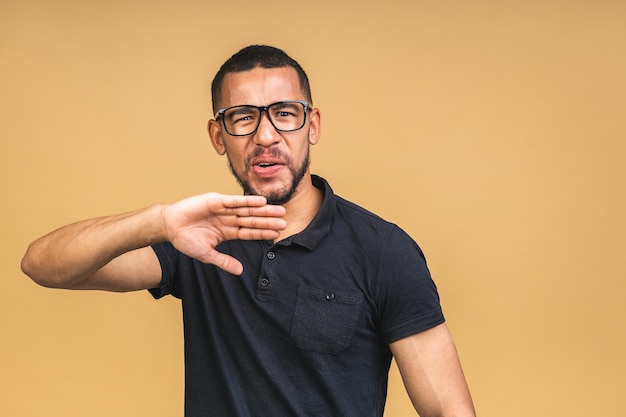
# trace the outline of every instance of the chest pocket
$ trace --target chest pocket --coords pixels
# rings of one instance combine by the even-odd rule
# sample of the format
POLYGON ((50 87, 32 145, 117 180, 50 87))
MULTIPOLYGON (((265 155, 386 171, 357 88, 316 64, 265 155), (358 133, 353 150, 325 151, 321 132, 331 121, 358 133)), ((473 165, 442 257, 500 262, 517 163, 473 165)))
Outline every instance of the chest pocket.
POLYGON ((300 349, 317 352, 335 354, 349 346, 357 325, 363 301, 363 294, 358 292, 327 290, 304 285, 299 285, 297 293, 297 300, 291 330, 291 335, 296 344, 300 349))

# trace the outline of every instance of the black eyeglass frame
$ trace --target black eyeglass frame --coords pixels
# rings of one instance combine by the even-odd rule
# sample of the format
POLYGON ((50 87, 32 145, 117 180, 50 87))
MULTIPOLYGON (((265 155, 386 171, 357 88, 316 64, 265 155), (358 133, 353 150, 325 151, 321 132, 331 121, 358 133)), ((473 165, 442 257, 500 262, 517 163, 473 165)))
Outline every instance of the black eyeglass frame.
POLYGON ((238 105, 232 106, 218 110, 215 114, 215 121, 222 119, 222 124, 227 133, 232 136, 240 137, 253 135, 257 131, 261 121, 263 111, 267 113, 269 121, 276 130, 280 132, 293 132, 302 129, 306 123, 308 110, 310 110, 310 104, 308 101, 294 100, 284 100, 277 102, 264 106, 244 105, 238 105), (232 134, 226 126, 224 118, 224 113, 232 108, 244 107, 255 108, 259 110, 259 118, 256 126, 251 133, 243 134, 232 134), (287 104, 289 103, 300 103, 304 108, 304 117, 301 127, 286 130, 276 127, 269 112, 270 107, 281 104, 287 104))

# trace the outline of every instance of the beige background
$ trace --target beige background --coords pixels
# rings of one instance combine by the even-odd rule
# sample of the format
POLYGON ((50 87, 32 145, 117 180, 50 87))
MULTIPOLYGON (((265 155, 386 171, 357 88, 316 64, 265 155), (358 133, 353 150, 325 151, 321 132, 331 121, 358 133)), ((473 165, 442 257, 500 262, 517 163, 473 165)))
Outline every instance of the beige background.
MULTIPOLYGON (((0 0, 0 5, 1 275, 4 296, 0 305, 0 416, 182 416, 183 390, 182 335, 179 304, 172 298, 156 302, 147 293, 119 294, 57 291, 39 288, 19 272, 19 261, 29 241, 53 228, 79 219, 127 211, 205 191, 239 192, 222 159, 214 154, 204 128, 210 113, 209 82, 223 60, 249 43, 269 43, 283 48, 303 64, 312 81, 314 102, 323 111, 323 138, 313 151, 313 170, 329 179, 336 192, 401 225, 421 244, 429 259, 480 416, 622 416, 626 407, 625 315, 626 109, 626 1, 359 1, 265 2, 254 1, 0 0)), ((415 416, 394 368, 386 417, 415 416)))

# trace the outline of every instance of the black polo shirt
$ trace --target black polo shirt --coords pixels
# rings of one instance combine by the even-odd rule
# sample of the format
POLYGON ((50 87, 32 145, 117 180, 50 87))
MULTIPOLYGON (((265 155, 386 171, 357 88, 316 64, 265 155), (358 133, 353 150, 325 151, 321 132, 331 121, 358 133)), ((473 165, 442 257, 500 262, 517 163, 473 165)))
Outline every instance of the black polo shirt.
POLYGON ((226 241, 216 249, 234 256, 244 264, 243 276, 233 276, 211 265, 203 264, 180 253, 169 243, 155 244, 154 249, 161 263, 163 275, 160 287, 150 291, 157 298, 170 294, 182 300, 185 341, 185 417, 251 417, 308 416, 367 417, 382 416, 387 392, 387 376, 391 359, 388 343, 444 323, 437 290, 428 271, 422 251, 408 235, 395 225, 335 195, 325 180, 313 175, 314 185, 325 192, 321 210, 304 231, 275 244, 271 241, 226 241))

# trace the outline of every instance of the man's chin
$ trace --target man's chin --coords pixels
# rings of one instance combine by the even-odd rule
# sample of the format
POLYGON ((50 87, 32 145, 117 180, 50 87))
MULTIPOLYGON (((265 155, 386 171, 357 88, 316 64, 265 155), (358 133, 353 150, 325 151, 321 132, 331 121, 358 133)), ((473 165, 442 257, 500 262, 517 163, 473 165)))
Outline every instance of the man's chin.
POLYGON ((259 188, 257 189, 252 189, 252 194, 256 195, 260 195, 266 198, 268 204, 277 205, 281 205, 286 203, 292 198, 295 191, 291 188, 285 189, 277 189, 259 188))
POLYGON ((271 205, 283 205, 287 203, 292 199, 293 195, 293 193, 286 193, 284 194, 278 195, 274 195, 266 196, 267 203, 271 205))

